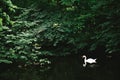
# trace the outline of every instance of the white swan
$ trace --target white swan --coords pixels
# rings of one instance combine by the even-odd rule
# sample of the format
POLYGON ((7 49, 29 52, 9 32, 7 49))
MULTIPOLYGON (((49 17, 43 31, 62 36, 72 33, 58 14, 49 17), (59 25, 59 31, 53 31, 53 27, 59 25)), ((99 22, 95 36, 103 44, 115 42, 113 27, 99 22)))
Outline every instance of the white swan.
POLYGON ((87 57, 84 55, 81 57, 84 58, 84 62, 83 67, 86 67, 87 63, 92 64, 92 63, 96 63, 96 61, 97 59, 88 58, 87 60, 87 57))

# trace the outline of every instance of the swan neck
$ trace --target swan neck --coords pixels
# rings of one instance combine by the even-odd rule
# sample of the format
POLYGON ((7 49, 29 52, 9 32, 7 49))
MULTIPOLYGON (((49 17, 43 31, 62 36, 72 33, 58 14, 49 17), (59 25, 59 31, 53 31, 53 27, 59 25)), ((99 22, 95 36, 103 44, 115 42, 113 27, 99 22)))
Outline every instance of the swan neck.
POLYGON ((84 59, 86 62, 87 58, 86 55, 84 59))
POLYGON ((87 62, 87 58, 88 57, 84 56, 84 62, 83 67, 86 67, 87 63, 86 60, 87 62))

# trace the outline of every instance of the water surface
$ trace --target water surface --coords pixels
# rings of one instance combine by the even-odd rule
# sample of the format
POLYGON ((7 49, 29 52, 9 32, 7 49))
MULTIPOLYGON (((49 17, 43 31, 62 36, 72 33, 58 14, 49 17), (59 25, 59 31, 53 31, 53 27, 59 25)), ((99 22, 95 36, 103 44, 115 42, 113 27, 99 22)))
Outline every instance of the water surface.
POLYGON ((30 66, 25 68, 19 68, 13 65, 8 65, 0 66, 0 80, 120 80, 119 75, 120 77, 120 66, 119 59, 108 59, 102 62, 98 61, 98 63, 94 65, 88 65, 85 67, 82 66, 83 62, 82 59, 81 59, 77 57, 60 57, 53 60, 51 65, 43 67, 37 66, 30 66))

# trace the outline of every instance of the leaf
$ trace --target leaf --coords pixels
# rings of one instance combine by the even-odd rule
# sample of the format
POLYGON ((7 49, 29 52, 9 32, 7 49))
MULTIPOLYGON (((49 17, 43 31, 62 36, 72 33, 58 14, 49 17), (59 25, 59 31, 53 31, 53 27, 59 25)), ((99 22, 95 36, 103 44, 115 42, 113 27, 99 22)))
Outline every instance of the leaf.
POLYGON ((2 19, 1 17, 0 20, 0 31, 2 31, 2 25, 3 27, 2 19))
POLYGON ((0 60, 0 63, 5 63, 9 64, 13 62, 12 61, 6 60, 0 60))

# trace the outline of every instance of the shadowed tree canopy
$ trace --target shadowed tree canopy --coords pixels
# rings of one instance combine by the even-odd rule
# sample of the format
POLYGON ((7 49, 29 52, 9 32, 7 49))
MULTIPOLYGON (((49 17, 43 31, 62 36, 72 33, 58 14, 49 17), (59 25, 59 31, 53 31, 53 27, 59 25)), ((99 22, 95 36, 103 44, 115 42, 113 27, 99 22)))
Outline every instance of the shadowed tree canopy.
POLYGON ((119 24, 120 18, 120 8, 119 1, 111 0, 99 0, 101 1, 95 0, 21 0, 0 0, 0 54, 1 62, 10 61, 17 61, 31 63, 39 61, 42 55, 43 56, 64 56, 72 54, 91 53, 95 52, 97 53, 93 53, 97 55, 102 54, 115 54, 120 52, 119 46, 120 42, 120 22, 119 24))

